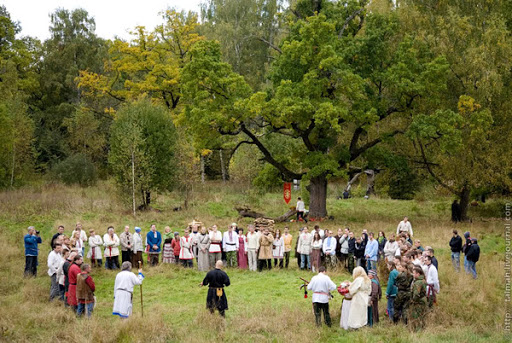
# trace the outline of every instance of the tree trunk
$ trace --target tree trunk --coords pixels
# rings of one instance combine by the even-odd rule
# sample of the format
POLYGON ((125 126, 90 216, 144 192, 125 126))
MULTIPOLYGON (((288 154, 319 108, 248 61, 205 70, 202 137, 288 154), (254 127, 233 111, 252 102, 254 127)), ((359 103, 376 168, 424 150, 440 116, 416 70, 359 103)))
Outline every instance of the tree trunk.
POLYGON ((201 176, 201 182, 204 183, 205 181, 205 163, 203 154, 201 154, 200 159, 201 176))
POLYGON ((136 209, 135 190, 135 168, 134 155, 134 151, 132 150, 131 158, 132 160, 132 194, 133 210, 133 214, 135 217, 136 213, 136 209))
POLYGON ((324 174, 323 175, 312 178, 308 187, 307 188, 310 194, 310 201, 309 218, 314 219, 319 219, 327 217, 326 201, 327 195, 327 180, 324 174))
POLYGON ((149 208, 151 201, 151 193, 150 191, 146 191, 146 206, 149 208))
POLYGON ((350 192, 350 190, 352 186, 352 185, 358 178, 361 174, 361 172, 357 173, 350 179, 350 180, 347 184, 347 185, 345 189, 345 191, 350 192))
POLYGON ((14 184, 15 166, 16 149, 16 145, 14 143, 13 145, 13 151, 12 164, 11 177, 10 184, 11 188, 12 188, 14 184))
POLYGON ((367 188, 366 195, 375 194, 374 188, 375 180, 375 174, 374 170, 369 169, 364 171, 367 176, 367 188))
POLYGON ((460 194, 460 201, 461 217, 461 221, 468 221, 469 219, 467 215, 468 210, 470 201, 470 190, 468 186, 464 186, 460 194))
POLYGON ((226 182, 226 172, 223 157, 223 151, 221 148, 219 151, 220 158, 220 162, 222 177, 223 182, 226 182))

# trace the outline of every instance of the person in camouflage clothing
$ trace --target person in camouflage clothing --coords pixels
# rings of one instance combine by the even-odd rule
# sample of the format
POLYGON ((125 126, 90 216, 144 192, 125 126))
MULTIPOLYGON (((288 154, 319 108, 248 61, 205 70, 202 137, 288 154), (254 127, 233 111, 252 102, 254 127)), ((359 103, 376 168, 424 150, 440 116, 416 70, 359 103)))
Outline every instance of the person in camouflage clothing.
POLYGON ((416 266, 413 270, 414 282, 411 288, 411 298, 409 308, 409 314, 410 324, 411 330, 416 331, 425 327, 425 317, 427 310, 427 303, 426 290, 427 284, 425 280, 424 273, 421 267, 416 266))
POLYGON ((407 324, 407 309, 411 294, 410 290, 411 284, 413 280, 413 276, 409 273, 406 267, 402 264, 397 264, 396 267, 399 273, 395 280, 395 284, 398 288, 398 292, 394 304, 394 312, 393 319, 394 323, 398 323, 401 317, 405 324, 407 324))

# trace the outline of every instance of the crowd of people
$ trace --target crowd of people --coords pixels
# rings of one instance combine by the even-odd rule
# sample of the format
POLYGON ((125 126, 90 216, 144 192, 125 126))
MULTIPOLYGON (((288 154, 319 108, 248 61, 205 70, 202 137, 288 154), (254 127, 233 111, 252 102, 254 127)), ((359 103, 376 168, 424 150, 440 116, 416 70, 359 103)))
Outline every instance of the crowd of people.
MULTIPOLYGON (((233 222, 223 234, 216 225, 207 228, 199 222, 193 221, 184 231, 183 237, 166 226, 162 234, 153 224, 145 236, 137 226, 132 233, 128 225, 118 237, 111 225, 102 237, 91 228, 88 238, 80 222, 69 236, 65 235, 63 226, 59 226, 50 243, 51 251, 48 256, 48 274, 51 280, 50 300, 60 299, 80 316, 84 314, 90 316, 93 310, 95 286, 91 273, 92 268, 122 269, 116 278, 114 313, 126 319, 131 313, 131 295, 134 286, 142 283, 143 251, 150 266, 169 263, 180 264, 186 268, 192 268, 195 264, 200 271, 214 271, 220 269, 219 265, 253 271, 276 268, 288 268, 291 256, 293 237, 288 228, 271 230, 264 228, 258 231, 254 225, 249 225, 247 234, 233 222), (139 275, 132 273, 132 267, 139 267, 139 275), (84 257, 91 262, 84 264, 84 257)), ((359 236, 348 228, 334 231, 315 225, 310 233, 307 226, 300 228, 294 249, 298 268, 318 273, 307 286, 312 292, 316 321, 320 325, 320 314, 324 312, 326 324, 331 325, 328 307, 330 292, 336 289, 344 296, 340 325, 346 329, 356 329, 366 325, 371 326, 379 321, 378 303, 382 296, 379 275, 387 279, 387 286, 384 293, 387 299, 387 315, 395 323, 402 321, 416 328, 423 327, 426 310, 436 302, 436 295, 440 290, 437 260, 431 247, 423 247, 419 239, 413 240, 413 229, 406 216, 388 239, 382 230, 377 235, 364 229, 359 236), (352 281, 343 281, 337 288, 326 274, 327 270, 345 270, 354 276, 352 281)), ((449 244, 452 252, 451 259, 455 270, 460 272, 460 252, 464 253, 464 270, 477 278, 476 265, 480 252, 476 239, 470 237, 469 231, 464 234, 465 243, 455 229, 449 244)), ((28 234, 24 237, 26 261, 25 276, 35 276, 37 272, 38 245, 43 242, 34 227, 28 227, 28 234)))

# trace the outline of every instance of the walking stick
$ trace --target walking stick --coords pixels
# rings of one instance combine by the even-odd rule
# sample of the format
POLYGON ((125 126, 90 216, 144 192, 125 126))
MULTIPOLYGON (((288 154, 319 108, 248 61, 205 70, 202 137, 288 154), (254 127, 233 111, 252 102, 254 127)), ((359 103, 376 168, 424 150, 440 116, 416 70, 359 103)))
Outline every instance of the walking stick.
MULTIPOLYGON (((143 318, 143 299, 142 284, 140 286, 141 305, 141 312, 143 318)), ((139 269, 141 269, 141 262, 139 259, 138 263, 139 265, 139 269)))

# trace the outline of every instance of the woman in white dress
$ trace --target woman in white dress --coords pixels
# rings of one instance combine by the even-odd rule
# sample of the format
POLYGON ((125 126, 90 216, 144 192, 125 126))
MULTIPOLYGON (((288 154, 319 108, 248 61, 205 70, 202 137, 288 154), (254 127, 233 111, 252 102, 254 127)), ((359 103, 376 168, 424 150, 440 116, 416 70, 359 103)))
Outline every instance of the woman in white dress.
POLYGON ((338 288, 338 292, 344 297, 342 301, 341 315, 340 322, 340 327, 346 330, 348 330, 348 321, 349 317, 352 298, 352 296, 350 295, 348 287, 349 287, 350 283, 349 281, 343 281, 338 288))
POLYGON ((278 229, 276 229, 273 244, 273 249, 274 267, 278 267, 277 266, 279 262, 279 267, 282 268, 283 266, 284 244, 284 239, 281 235, 281 231, 278 229))
POLYGON ((368 318, 368 308, 369 296, 371 292, 371 281, 362 267, 356 267, 353 272, 353 282, 349 284, 348 290, 351 297, 352 297, 347 325, 348 329, 357 329, 366 325, 368 318))

